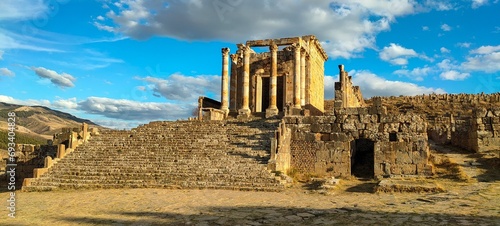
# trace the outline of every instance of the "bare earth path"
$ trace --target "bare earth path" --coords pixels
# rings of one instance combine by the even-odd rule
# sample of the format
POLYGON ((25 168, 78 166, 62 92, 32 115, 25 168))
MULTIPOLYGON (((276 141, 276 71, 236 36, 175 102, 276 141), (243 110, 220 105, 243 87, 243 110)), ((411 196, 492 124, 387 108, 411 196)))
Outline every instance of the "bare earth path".
MULTIPOLYGON (((458 184, 454 182, 453 189, 443 193, 430 194, 386 193, 376 194, 355 190, 347 191, 338 190, 329 195, 309 194, 304 189, 294 188, 281 193, 263 192, 253 192, 218 190, 173 190, 151 189, 127 189, 59 191, 35 193, 17 192, 17 219, 8 219, 5 206, 3 210, 0 225, 172 225, 331 225, 335 224, 350 225, 500 225, 500 182, 484 183, 468 183, 458 184)), ((343 186, 359 186, 354 182, 347 182, 343 186)), ((7 193, 1 193, 2 200, 7 200, 7 193)))

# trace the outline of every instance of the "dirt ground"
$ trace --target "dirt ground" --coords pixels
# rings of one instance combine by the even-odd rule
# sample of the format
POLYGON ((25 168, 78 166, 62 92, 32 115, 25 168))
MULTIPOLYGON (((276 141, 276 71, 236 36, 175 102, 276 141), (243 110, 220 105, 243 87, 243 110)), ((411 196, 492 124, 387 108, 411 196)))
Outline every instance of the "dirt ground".
MULTIPOLYGON (((0 225, 338 225, 500 225, 500 176, 497 156, 465 153, 447 147, 433 147, 435 151, 433 160, 437 162, 437 176, 428 180, 437 183, 447 191, 436 193, 402 193, 398 192, 380 193, 374 192, 377 180, 365 181, 354 179, 342 180, 339 186, 327 192, 315 190, 308 185, 298 184, 283 192, 258 192, 215 190, 184 190, 138 189, 76 190, 44 192, 16 192, 16 218, 8 217, 7 202, 3 201, 4 205, 1 209, 0 225)), ((0 193, 1 200, 7 200, 10 194, 4 191, 0 193)))

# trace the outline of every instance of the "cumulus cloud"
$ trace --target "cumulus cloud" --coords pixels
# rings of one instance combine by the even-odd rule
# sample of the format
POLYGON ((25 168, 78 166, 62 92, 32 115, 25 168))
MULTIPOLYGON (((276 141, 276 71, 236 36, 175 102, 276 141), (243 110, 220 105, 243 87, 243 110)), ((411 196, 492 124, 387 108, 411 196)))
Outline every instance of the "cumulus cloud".
POLYGON ((375 96, 383 96, 416 95, 434 93, 446 93, 444 89, 439 88, 435 88, 420 86, 413 83, 386 80, 386 79, 378 76, 368 71, 353 71, 348 74, 353 74, 353 83, 358 86, 359 86, 365 98, 369 98, 375 96))
POLYGON ((90 97, 83 101, 78 103, 78 109, 90 114, 101 115, 110 118, 126 120, 134 120, 147 121, 165 119, 173 120, 174 119, 185 118, 191 115, 192 109, 197 106, 190 104, 183 105, 167 103, 145 102, 141 102, 123 99, 113 99, 101 97, 90 97))
POLYGON ((383 48, 381 52, 379 54, 380 59, 392 63, 390 64, 400 65, 404 65, 408 64, 408 58, 415 57, 419 55, 412 49, 408 49, 399 45, 394 43, 390 43, 390 45, 383 48))
POLYGON ((46 78, 48 79, 55 85, 62 88, 69 87, 74 87, 74 83, 73 83, 76 79, 71 75, 66 73, 62 73, 60 74, 52 70, 47 69, 43 67, 31 67, 31 71, 32 70, 41 78, 46 78))
POLYGON ((0 75, 9 76, 14 76, 15 74, 15 73, 11 71, 7 68, 0 68, 0 75))
POLYGON ((3 57, 4 51, 0 50, 0 60, 3 60, 3 57))
POLYGON ((451 31, 452 29, 449 25, 445 24, 442 24, 441 27, 442 30, 445 31, 451 31))
POLYGON ((433 71, 433 70, 431 67, 427 66, 420 68, 415 68, 411 70, 403 69, 397 70, 392 73, 399 75, 402 75, 414 80, 419 81, 423 81, 423 78, 433 71))
POLYGON ((453 70, 449 70, 451 71, 446 71, 441 73, 440 76, 441 79, 446 80, 451 80, 455 81, 459 80, 463 80, 469 77, 471 75, 468 73, 461 73, 457 71, 453 70))
POLYGON ((68 110, 69 109, 75 109, 78 107, 77 100, 75 97, 73 98, 65 99, 61 99, 55 100, 52 104, 53 107, 55 108, 68 110))
POLYGON ((494 73, 500 71, 500 45, 496 46, 482 46, 476 49, 470 51, 470 55, 466 59, 466 61, 461 64, 462 68, 466 70, 475 71, 482 71, 488 73, 494 73))
POLYGON ((441 47, 440 50, 441 53, 450 53, 450 50, 444 47, 441 47))
POLYGON ((220 40, 234 42, 241 42, 251 39, 274 38, 315 34, 321 40, 330 57, 342 57, 347 58, 354 57, 367 48, 374 48, 376 35, 382 31, 390 30, 390 23, 394 22, 396 17, 414 13, 418 3, 410 0, 320 0, 316 1, 296 0, 270 1, 223 1, 219 0, 213 1, 188 0, 184 1, 143 1, 123 0, 115 3, 106 5, 111 9, 105 16, 112 22, 106 24, 103 20, 96 19, 94 25, 99 29, 120 33, 136 39, 145 39, 155 36, 164 36, 184 40, 220 40))
POLYGON ((176 100, 181 101, 196 100, 199 96, 220 95, 221 77, 214 75, 206 75, 188 76, 176 73, 169 76, 165 79, 147 76, 146 78, 136 77, 136 79, 144 81, 150 84, 149 88, 153 91, 155 95, 160 95, 169 100, 176 100))

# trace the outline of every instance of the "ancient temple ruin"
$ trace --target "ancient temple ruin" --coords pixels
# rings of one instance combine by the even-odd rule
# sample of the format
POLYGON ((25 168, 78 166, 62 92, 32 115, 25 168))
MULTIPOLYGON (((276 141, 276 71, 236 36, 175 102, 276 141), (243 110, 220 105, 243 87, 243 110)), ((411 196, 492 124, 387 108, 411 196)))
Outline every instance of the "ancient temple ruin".
POLYGON ((451 144, 477 152, 498 150, 500 145, 500 93, 489 95, 427 95, 412 97, 374 97, 364 100, 359 87, 355 86, 343 65, 339 65, 339 81, 334 84, 335 100, 324 100, 324 63, 328 58, 316 37, 309 35, 300 37, 248 41, 244 44, 239 44, 236 53, 230 54, 230 48, 222 48, 221 101, 199 97, 197 118, 172 122, 151 122, 128 131, 111 130, 89 135, 85 125, 79 130, 63 130, 63 134, 54 137, 54 143, 58 145, 56 162, 47 156, 44 168, 34 170, 34 178, 25 180, 25 190, 49 190, 63 188, 119 188, 123 187, 170 188, 204 188, 273 191, 284 189, 290 181, 284 175, 290 172, 299 172, 312 175, 370 178, 420 176, 432 176, 435 168, 430 160, 429 142, 451 144), (269 52, 256 53, 257 48, 269 47, 269 52), (74 147, 80 137, 84 142, 79 147, 74 147), (459 116, 455 113, 458 109, 462 110, 459 116), (397 104, 389 104, 397 99, 397 104))
POLYGON ((221 101, 220 110, 226 115, 231 114, 243 116, 248 116, 254 113, 265 113, 266 117, 274 116, 284 112, 288 108, 294 114, 300 114, 300 110, 307 109, 311 112, 321 114, 324 110, 324 62, 329 58, 314 35, 306 35, 308 36, 276 39, 256 40, 248 41, 244 44, 238 44, 236 53, 230 54, 230 48, 222 48, 222 70, 221 101), (270 52, 256 53, 251 47, 268 47, 270 52))

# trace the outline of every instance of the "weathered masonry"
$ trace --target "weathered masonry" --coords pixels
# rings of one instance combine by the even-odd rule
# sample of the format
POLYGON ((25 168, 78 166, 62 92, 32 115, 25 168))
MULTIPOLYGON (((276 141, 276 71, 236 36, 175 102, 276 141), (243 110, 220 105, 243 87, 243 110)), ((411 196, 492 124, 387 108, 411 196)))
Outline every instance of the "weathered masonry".
POLYGON ((308 109, 312 112, 322 113, 324 109, 324 63, 328 57, 315 36, 309 35, 300 37, 248 41, 244 44, 238 44, 238 49, 235 54, 229 54, 229 48, 222 48, 222 72, 221 105, 220 110, 226 114, 231 113, 248 117, 252 113, 265 112, 266 117, 277 115, 288 107, 293 114, 300 114, 301 109, 308 109), (270 52, 256 53, 251 47, 268 47, 270 52))
POLYGON ((383 106, 380 98, 374 98, 372 106, 366 106, 358 87, 352 86, 351 79, 344 70, 343 65, 339 65, 339 81, 335 85, 335 106, 331 115, 317 116, 285 116, 278 131, 271 154, 270 168, 279 171, 286 171, 290 169, 305 173, 316 173, 321 175, 348 176, 353 175, 359 177, 370 178, 395 175, 429 175, 433 174, 433 168, 429 161, 429 152, 427 132, 427 123, 423 115, 415 114, 403 114, 393 115, 387 114, 387 109, 383 106))

